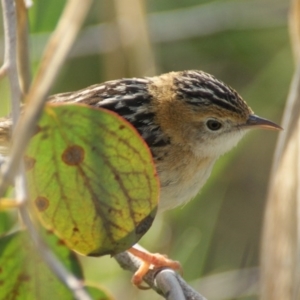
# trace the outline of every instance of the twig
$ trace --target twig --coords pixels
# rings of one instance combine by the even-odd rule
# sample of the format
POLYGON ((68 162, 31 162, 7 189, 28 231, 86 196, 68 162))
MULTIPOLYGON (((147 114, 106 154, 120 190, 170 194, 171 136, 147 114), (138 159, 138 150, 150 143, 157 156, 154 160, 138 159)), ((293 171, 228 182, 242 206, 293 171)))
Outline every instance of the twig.
POLYGON ((12 1, 6 0, 2 0, 3 14, 4 35, 5 45, 4 66, 4 70, 6 69, 7 74, 9 78, 12 108, 12 118, 15 125, 18 119, 20 111, 20 102, 21 96, 20 89, 18 81, 18 73, 16 59, 17 52, 16 41, 16 20, 14 4, 12 1))
POLYGON ((58 71, 69 51, 71 47, 83 21, 92 2, 91 0, 82 1, 80 0, 69 0, 58 25, 49 42, 42 60, 36 77, 26 98, 30 104, 25 110, 21 120, 17 123, 16 132, 17 139, 13 139, 13 145, 10 152, 10 156, 6 163, 1 167, 2 175, 0 179, 0 195, 2 195, 7 185, 11 182, 13 177, 16 172, 24 151, 34 131, 35 126, 40 116, 50 87, 57 75, 58 71))
POLYGON ((147 18, 145 10, 145 1, 135 0, 129 0, 125 1, 121 0, 114 0, 114 4, 116 16, 116 26, 119 33, 121 47, 126 57, 126 63, 130 74, 134 76, 154 76, 156 73, 156 67, 155 60, 150 40, 148 27, 147 24, 147 18))
MULTIPOLYGON (((20 208, 21 217, 28 230, 30 235, 39 254, 51 270, 59 279, 63 284, 65 284, 73 295, 74 299, 81 300, 91 300, 91 298, 84 288, 83 282, 75 277, 72 273, 67 271, 67 270, 48 247, 42 240, 39 235, 35 227, 32 223, 28 213, 27 208, 24 204, 20 208)), ((25 189, 24 177, 20 177, 20 185, 23 185, 23 189, 25 189)))
POLYGON ((173 270, 169 269, 164 269, 159 272, 157 272, 155 279, 155 284, 157 287, 168 300, 184 300, 186 299, 177 278, 177 275, 173 270))
POLYGON ((24 0, 15 0, 16 5, 17 21, 17 58, 19 70, 19 79, 21 87, 22 93, 23 95, 27 94, 29 89, 31 80, 30 63, 29 55, 28 38, 28 26, 27 9, 26 4, 24 0))
POLYGON ((264 222, 261 259, 261 299, 282 300, 299 299, 300 295, 299 285, 300 281, 300 191, 299 183, 300 169, 300 53, 300 0, 293 0, 291 8, 290 21, 291 36, 295 59, 296 67, 290 88, 282 123, 284 130, 279 137, 274 158, 270 182, 264 222))
MULTIPOLYGON (((15 142, 13 148, 13 156, 9 157, 9 161, 6 165, 4 162, 4 178, 15 176, 15 187, 17 202, 20 203, 20 212, 24 222, 34 242, 39 253, 50 268, 55 274, 69 289, 73 294, 74 298, 80 300, 89 300, 91 299, 87 293, 83 288, 82 282, 80 281, 65 269, 65 268, 42 241, 38 233, 32 223, 28 214, 26 204, 28 197, 28 192, 26 183, 24 167, 21 161, 22 154, 30 136, 30 134, 25 137, 22 143, 15 142), (13 163, 11 162, 17 160, 13 163)), ((16 15, 13 1, 9 0, 2 0, 3 14, 5 33, 5 65, 7 65, 7 70, 12 98, 12 116, 13 124, 17 123, 20 112, 20 100, 21 94, 18 82, 18 74, 16 60, 16 15)), ((42 107, 44 99, 48 90, 49 86, 45 86, 45 81, 44 77, 47 73, 40 75, 40 82, 44 82, 45 91, 40 90, 39 93, 33 90, 31 94, 34 100, 30 108, 35 102, 38 106, 37 110, 31 109, 35 113, 36 119, 25 121, 23 123, 24 127, 17 126, 15 136, 18 136, 18 142, 22 137, 22 129, 32 130, 34 123, 37 119, 42 107)), ((74 13, 74 8, 78 9, 78 1, 74 0, 69 2, 67 8, 69 13, 74 13)), ((54 65, 57 69, 52 69, 52 73, 56 73, 61 62, 57 59, 54 65)), ((82 19, 76 20, 80 22, 74 27, 79 27, 89 6, 87 4, 85 13, 81 14, 82 19)), ((51 85, 51 77, 46 79, 47 84, 51 85)), ((76 30, 72 32, 74 38, 76 30)), ((68 46, 72 45, 69 39, 68 46)), ((30 115, 25 113, 28 119, 30 115)))
POLYGON ((4 77, 7 73, 8 69, 8 66, 6 62, 4 62, 2 66, 0 68, 0 79, 4 77))
POLYGON ((16 177, 15 184, 15 188, 17 195, 17 200, 20 204, 19 209, 21 217, 38 252, 38 253, 49 268, 58 278, 70 291, 73 295, 74 299, 81 300, 91 300, 89 294, 85 291, 84 286, 82 281, 78 279, 70 272, 66 269, 49 248, 43 241, 40 236, 36 228, 33 224, 31 220, 29 215, 27 201, 28 197, 28 193, 24 168, 22 168, 19 173, 16 177))
MULTIPOLYGON (((154 290, 161 295, 166 299, 171 300, 205 300, 207 299, 192 288, 176 273, 170 269, 160 269, 158 270, 149 270, 145 277, 144 276, 144 281, 154 290)), ((114 256, 114 257, 122 268, 129 271, 134 272, 138 269, 141 264, 140 260, 127 252, 123 252, 114 256)))

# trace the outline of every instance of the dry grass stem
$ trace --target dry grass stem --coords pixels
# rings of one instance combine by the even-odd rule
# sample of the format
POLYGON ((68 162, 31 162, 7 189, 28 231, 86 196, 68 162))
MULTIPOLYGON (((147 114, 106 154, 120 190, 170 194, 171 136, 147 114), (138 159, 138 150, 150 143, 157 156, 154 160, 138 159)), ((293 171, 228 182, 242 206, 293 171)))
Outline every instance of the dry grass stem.
POLYGON ((272 174, 270 182, 265 217, 263 234, 261 262, 262 267, 261 278, 261 299, 266 300, 286 300, 299 299, 300 269, 300 190, 299 181, 300 183, 300 59, 300 0, 294 0, 291 7, 290 22, 291 36, 296 64, 296 69, 291 86, 283 118, 282 126, 284 129, 279 138, 274 159, 272 174))

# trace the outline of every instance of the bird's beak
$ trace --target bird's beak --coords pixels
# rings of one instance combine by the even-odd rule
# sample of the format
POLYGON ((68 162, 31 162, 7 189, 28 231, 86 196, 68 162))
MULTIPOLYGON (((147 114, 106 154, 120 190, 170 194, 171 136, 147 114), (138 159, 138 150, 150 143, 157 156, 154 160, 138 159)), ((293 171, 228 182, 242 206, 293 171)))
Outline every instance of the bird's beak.
POLYGON ((255 127, 264 129, 275 130, 282 130, 283 128, 276 124, 268 120, 255 115, 250 115, 247 121, 244 126, 247 127, 251 128, 255 127))

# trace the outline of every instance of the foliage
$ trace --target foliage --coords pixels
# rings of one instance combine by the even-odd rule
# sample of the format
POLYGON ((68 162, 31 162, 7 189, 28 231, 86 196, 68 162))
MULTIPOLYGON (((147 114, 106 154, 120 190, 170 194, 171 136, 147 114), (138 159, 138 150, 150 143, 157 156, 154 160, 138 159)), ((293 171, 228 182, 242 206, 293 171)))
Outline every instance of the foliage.
MULTIPOLYGON (((37 130, 26 152, 25 159, 31 201, 44 226, 54 234, 44 234, 44 240, 49 242, 48 245, 73 274, 84 279, 76 257, 69 249, 85 255, 99 256, 106 254, 116 254, 129 248, 138 241, 151 225, 155 216, 158 198, 158 181, 150 153, 144 142, 131 125, 112 112, 77 104, 71 105, 47 104, 38 125, 37 130)), ((9 235, 5 234, 12 226, 9 213, 1 212, 0 227, 3 235, 0 241, 1 264, 0 277, 1 290, 0 299, 46 299, 53 296, 52 291, 61 299, 72 299, 73 295, 56 277, 38 255, 28 234, 17 232, 9 235)), ((109 299, 105 291, 93 288, 89 289, 97 299, 109 299)))
MULTIPOLYGON (((26 231, 19 231, 1 238, 0 243, 0 263, 1 267, 0 278, 0 299, 53 299, 54 295, 59 299, 74 299, 72 294, 68 288, 63 285, 39 256, 34 246, 30 237, 26 231)), ((70 271, 79 278, 83 278, 82 270, 76 257, 56 236, 48 232, 43 232, 44 240, 64 265, 70 271)), ((112 298, 101 288, 93 289, 95 299, 108 300, 112 298)))
POLYGON ((44 226, 59 236, 69 248, 84 255, 98 256, 105 254, 115 254, 129 248, 138 241, 151 225, 155 215, 158 198, 158 183, 151 156, 143 141, 133 128, 117 115, 111 112, 77 104, 72 105, 48 104, 38 126, 37 132, 32 139, 25 156, 30 194, 34 206, 44 226))

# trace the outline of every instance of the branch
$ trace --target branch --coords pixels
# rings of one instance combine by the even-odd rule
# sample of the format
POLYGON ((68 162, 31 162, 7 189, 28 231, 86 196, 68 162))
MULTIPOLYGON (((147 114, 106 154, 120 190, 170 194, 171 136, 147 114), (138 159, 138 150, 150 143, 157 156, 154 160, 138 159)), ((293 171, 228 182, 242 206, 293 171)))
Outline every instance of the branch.
POLYGON ((113 2, 115 10, 116 19, 115 22, 119 35, 120 47, 122 48, 126 58, 125 63, 128 66, 129 74, 136 76, 154 76, 156 73, 156 65, 149 34, 146 11, 142 1, 138 0, 133 0, 121 1, 115 0, 113 2))
POLYGON ((28 33, 28 26, 27 9, 26 4, 24 0, 15 0, 17 17, 17 46, 18 44, 17 50, 18 50, 17 54, 17 58, 19 70, 19 79, 21 87, 22 93, 24 96, 28 92, 30 85, 31 80, 30 61, 29 56, 28 33))
POLYGON ((4 77, 7 73, 8 69, 8 66, 6 62, 4 62, 2 66, 0 68, 0 79, 4 77))
MULTIPOLYGON (((50 50, 53 51, 42 65, 45 69, 39 72, 40 76, 29 94, 32 98, 32 102, 28 109, 24 114, 24 119, 22 123, 18 122, 20 111, 20 107, 21 93, 18 81, 18 73, 16 59, 17 55, 16 36, 16 14, 13 0, 2 0, 5 41, 5 56, 3 69, 7 72, 10 86, 12 102, 12 117, 13 125, 17 124, 14 136, 19 138, 13 140, 12 154, 6 163, 1 157, 1 168, 3 172, 1 179, 1 192, 5 191, 5 187, 10 182, 6 179, 14 178, 17 202, 20 204, 19 209, 23 220, 39 253, 49 267, 54 273, 69 289, 73 294, 74 298, 80 300, 90 300, 91 298, 83 288, 83 283, 70 273, 66 269, 50 250, 43 242, 31 221, 27 208, 28 192, 26 182, 24 166, 21 160, 25 148, 31 136, 33 129, 38 118, 41 113, 48 90, 68 50, 69 49, 89 7, 90 1, 85 1, 81 6, 80 13, 76 15, 77 19, 72 18, 81 1, 77 0, 71 0, 66 7, 65 13, 61 19, 59 30, 64 30, 64 34, 67 39, 62 43, 65 47, 54 47, 50 50), (75 25, 68 36, 66 27, 69 21, 75 21, 75 25), (51 71, 49 75, 47 66, 51 71), (51 67, 48 66, 52 63, 51 67)), ((53 46, 50 42, 49 46, 53 46)), ((54 35, 56 39, 59 38, 54 35)))
MULTIPOLYGON (((151 288, 161 295, 166 299, 171 300, 206 300, 206 298, 204 297, 187 284, 181 277, 171 269, 160 269, 158 270, 149 270, 144 279, 144 280, 149 286, 151 288)), ((138 269, 141 264, 140 260, 126 251, 121 253, 113 256, 122 268, 129 271, 134 272, 138 269)))
POLYGON ((21 122, 17 122, 16 133, 17 139, 13 139, 13 146, 10 152, 10 156, 6 163, 1 168, 2 172, 0 180, 0 195, 3 194, 8 184, 12 182, 13 177, 16 173, 18 167, 22 156, 33 133, 37 122, 41 114, 49 90, 58 73, 59 68, 63 63, 72 45, 89 8, 92 2, 91 0, 82 1, 80 0, 69 0, 60 21, 47 46, 36 77, 26 98, 30 104, 24 111, 21 122))
MULTIPOLYGON (((40 237, 39 233, 33 224, 31 220, 26 206, 22 205, 20 208, 20 211, 22 219, 27 228, 33 242, 39 254, 42 258, 49 268, 58 278, 70 291, 73 295, 74 299, 79 300, 92 300, 91 298, 84 288, 83 282, 75 277, 73 274, 66 269, 40 237)), ((19 182, 19 187, 23 185, 23 190, 25 190, 26 186, 24 181, 24 177, 20 177, 19 182)))
POLYGON ((2 0, 3 14, 4 35, 5 45, 4 63, 1 69, 2 73, 7 73, 9 81, 10 91, 11 95, 12 113, 12 118, 15 125, 20 113, 20 104, 21 94, 19 85, 18 80, 18 73, 16 59, 17 52, 16 39, 16 18, 14 5, 13 1, 6 0, 2 0))
POLYGON ((300 0, 293 0, 291 3, 290 20, 291 40, 294 52, 296 69, 293 76, 283 116, 282 125, 284 131, 280 133, 273 161, 272 171, 269 186, 264 222, 261 256, 261 299, 265 299, 280 300, 299 299, 300 295, 300 255, 300 189, 299 185, 300 175, 300 58, 300 0))

